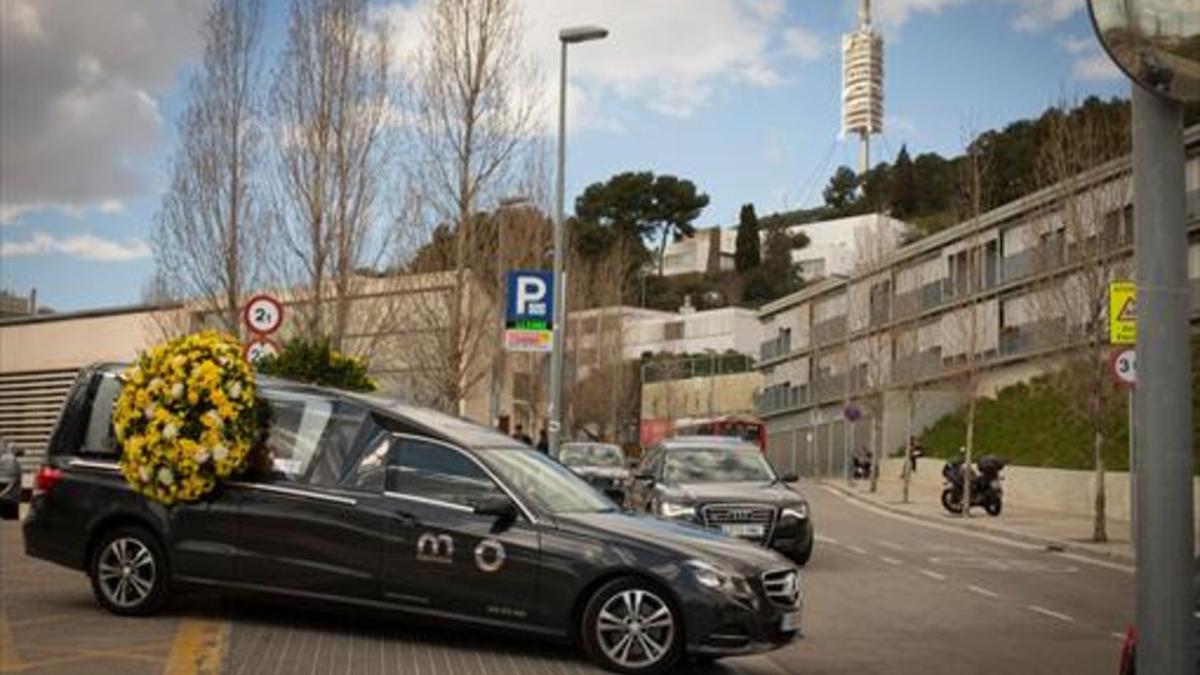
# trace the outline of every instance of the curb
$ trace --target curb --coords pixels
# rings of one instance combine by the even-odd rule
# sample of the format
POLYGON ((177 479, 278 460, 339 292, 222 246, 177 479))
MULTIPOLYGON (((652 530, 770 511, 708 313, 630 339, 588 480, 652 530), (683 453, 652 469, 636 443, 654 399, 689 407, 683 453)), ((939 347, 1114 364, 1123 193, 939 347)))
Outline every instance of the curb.
MULTIPOLYGON (((969 520, 948 519, 937 523, 966 530, 971 530, 1004 537, 1021 542, 1069 552, 1073 554, 1134 566, 1136 562, 1134 555, 1117 551, 1097 550, 1072 541, 1032 534, 1010 528, 969 520)), ((856 491, 834 483, 822 483, 827 487, 848 498, 900 515, 923 521, 929 520, 918 514, 860 494, 856 491)))

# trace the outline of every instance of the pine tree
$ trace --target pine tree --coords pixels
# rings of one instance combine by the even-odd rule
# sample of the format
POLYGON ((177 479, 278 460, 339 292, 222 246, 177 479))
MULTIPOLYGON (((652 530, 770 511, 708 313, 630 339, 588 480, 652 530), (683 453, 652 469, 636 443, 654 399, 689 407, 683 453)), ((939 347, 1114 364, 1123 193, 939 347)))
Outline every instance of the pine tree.
POLYGON ((756 268, 761 264, 760 239, 760 229, 758 219, 753 204, 743 204, 740 211, 736 240, 735 267, 738 272, 743 273, 756 268))
POLYGON ((904 218, 916 212, 918 203, 917 199, 916 176, 913 164, 905 144, 899 152, 892 170, 892 178, 890 188, 890 202, 894 216, 898 218, 904 218))

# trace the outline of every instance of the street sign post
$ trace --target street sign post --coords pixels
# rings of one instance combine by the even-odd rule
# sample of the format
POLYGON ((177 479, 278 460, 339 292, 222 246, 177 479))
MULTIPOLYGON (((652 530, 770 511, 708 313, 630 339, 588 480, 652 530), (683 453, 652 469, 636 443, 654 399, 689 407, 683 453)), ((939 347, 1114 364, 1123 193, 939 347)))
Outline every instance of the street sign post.
POLYGON ((275 333, 281 327, 284 316, 284 309, 282 303, 274 297, 264 294, 260 294, 253 297, 244 305, 242 316, 245 324, 254 335, 263 336, 275 333))
POLYGON ((1134 345, 1137 341, 1136 303, 1136 286, 1133 282, 1115 281, 1109 284, 1109 327, 1110 343, 1114 345, 1134 345))
POLYGON ((509 351, 538 352, 548 352, 553 349, 554 313, 554 294, 552 273, 546 271, 534 270, 517 270, 509 273, 507 287, 507 299, 505 341, 505 349, 509 351))
POLYGON ((1200 100, 1200 56, 1195 47, 1200 37, 1200 9, 1195 0, 1088 0, 1095 33, 1113 60, 1137 85, 1132 87, 1132 185, 1138 310, 1151 319, 1143 322, 1138 344, 1140 376, 1136 392, 1136 447, 1141 449, 1136 468, 1135 532, 1137 569, 1136 619, 1139 638, 1136 671, 1158 675, 1195 675, 1190 591, 1194 550, 1192 406, 1189 321, 1191 296, 1187 261, 1188 241, 1183 120, 1184 102, 1200 100))

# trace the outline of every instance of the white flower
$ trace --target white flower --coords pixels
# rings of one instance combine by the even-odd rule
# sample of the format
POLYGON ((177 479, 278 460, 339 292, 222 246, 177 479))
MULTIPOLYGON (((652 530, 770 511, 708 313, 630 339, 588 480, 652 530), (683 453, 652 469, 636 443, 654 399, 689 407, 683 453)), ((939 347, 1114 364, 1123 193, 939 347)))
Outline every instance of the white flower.
POLYGON ((164 467, 159 469, 157 476, 159 483, 168 486, 172 485, 174 481, 173 475, 169 468, 164 467))
POLYGON ((200 448, 198 452, 195 454, 195 458, 198 463, 203 463, 207 462, 211 458, 211 454, 208 449, 200 448))
POLYGON ((241 397, 242 391, 242 387, 239 382, 235 382, 229 387, 228 391, 229 397, 233 399, 237 399, 241 397))
POLYGON ((176 383, 172 386, 170 394, 173 399, 178 399, 182 397, 184 393, 184 385, 181 383, 176 383))
POLYGON ((228 450, 225 446, 221 445, 217 445, 212 448, 212 455, 214 460, 219 462, 225 460, 228 455, 228 450))
POLYGON ((204 416, 211 418, 214 422, 214 427, 223 427, 223 421, 220 416, 219 412, 215 410, 209 410, 204 416))
POLYGON ((145 466, 141 466, 138 470, 139 478, 144 482, 148 482, 151 478, 152 473, 149 467, 145 466))
POLYGON ((163 379, 156 377, 149 382, 149 388, 160 388, 163 384, 163 379))
POLYGON ((172 440, 177 437, 178 431, 177 427, 174 424, 168 423, 162 430, 162 437, 166 440, 172 440))
POLYGON ((148 419, 153 419, 157 408, 154 403, 151 403, 143 409, 144 416, 148 419))

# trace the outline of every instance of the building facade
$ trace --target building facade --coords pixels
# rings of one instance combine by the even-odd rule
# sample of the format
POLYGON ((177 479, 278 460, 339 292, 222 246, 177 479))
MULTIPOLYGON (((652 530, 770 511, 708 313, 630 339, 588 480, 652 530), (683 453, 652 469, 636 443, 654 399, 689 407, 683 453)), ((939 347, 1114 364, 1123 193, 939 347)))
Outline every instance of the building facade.
MULTIPOLYGON (((767 422, 771 457, 782 466, 810 473, 842 473, 848 453, 874 446, 887 453, 902 446, 911 428, 915 433, 961 405, 970 390, 981 396, 1056 368, 1065 353, 1096 340, 1107 343, 1106 291, 1109 282, 1134 278, 1130 167, 1127 157, 1028 196, 881 257, 864 259, 844 278, 829 278, 767 305, 760 312, 764 333, 758 361, 764 380, 755 409, 767 422)), ((1187 132, 1187 178, 1193 311, 1200 309, 1200 127, 1187 132)))

